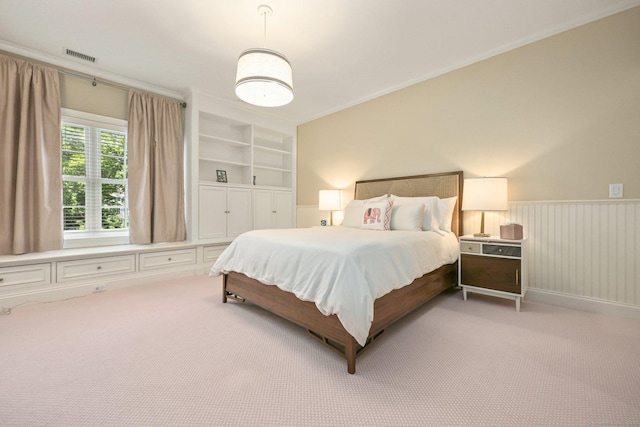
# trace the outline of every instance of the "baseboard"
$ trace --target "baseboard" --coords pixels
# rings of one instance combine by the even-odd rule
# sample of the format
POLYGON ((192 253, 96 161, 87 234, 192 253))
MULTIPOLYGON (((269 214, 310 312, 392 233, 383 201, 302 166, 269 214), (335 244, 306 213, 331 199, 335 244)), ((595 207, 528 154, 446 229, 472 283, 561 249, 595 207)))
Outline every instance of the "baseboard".
POLYGON ((640 306, 636 306, 609 301, 590 298, 568 294, 534 288, 528 288, 525 299, 525 305, 527 300, 539 302, 592 312, 640 320, 640 306))
POLYGON ((86 296, 95 292, 96 285, 104 285, 107 289, 101 292, 107 292, 118 289, 136 286, 186 277, 203 275, 208 273, 209 267, 201 264, 197 264, 167 271, 136 272, 132 274, 110 278, 105 276, 98 280, 59 284, 54 287, 33 290, 7 295, 0 297, 0 308, 8 309, 24 304, 53 302, 73 298, 86 296))

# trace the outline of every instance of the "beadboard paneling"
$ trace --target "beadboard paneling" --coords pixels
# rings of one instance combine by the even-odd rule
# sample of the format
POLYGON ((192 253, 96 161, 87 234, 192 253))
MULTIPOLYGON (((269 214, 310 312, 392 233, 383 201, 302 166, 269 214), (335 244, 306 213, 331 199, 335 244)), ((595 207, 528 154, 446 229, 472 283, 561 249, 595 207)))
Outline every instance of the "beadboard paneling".
MULTIPOLYGON (((605 201, 594 201, 511 202, 509 211, 503 214, 487 213, 485 217, 485 231, 499 236, 499 225, 507 220, 523 224, 524 234, 528 238, 529 260, 528 278, 530 287, 579 297, 640 307, 640 200, 605 201)), ((477 232, 480 227, 480 214, 465 212, 464 229, 466 234, 477 232)))

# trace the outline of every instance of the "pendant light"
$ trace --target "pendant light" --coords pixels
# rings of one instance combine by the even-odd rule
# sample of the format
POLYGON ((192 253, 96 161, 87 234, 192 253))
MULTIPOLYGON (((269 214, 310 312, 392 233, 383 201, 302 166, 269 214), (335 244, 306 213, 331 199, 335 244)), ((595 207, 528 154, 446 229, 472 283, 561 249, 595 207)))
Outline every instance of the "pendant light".
MULTIPOLYGON (((292 101, 293 95, 292 68, 286 57, 280 53, 269 49, 263 48, 250 48, 241 53, 238 60, 237 68, 235 92, 240 99, 250 104, 265 107, 276 107, 285 105, 292 101)), ((257 12, 264 17, 264 41, 266 47, 266 18, 273 13, 272 8, 266 5, 260 5, 257 12)))

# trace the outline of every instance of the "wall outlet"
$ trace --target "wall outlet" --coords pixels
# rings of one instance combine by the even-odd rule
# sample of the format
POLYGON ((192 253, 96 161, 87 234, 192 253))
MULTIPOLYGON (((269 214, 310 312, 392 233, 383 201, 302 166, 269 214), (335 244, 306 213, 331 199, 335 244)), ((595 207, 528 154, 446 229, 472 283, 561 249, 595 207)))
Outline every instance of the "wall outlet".
POLYGON ((94 285, 93 293, 105 292, 107 289, 107 285, 105 284, 94 285))

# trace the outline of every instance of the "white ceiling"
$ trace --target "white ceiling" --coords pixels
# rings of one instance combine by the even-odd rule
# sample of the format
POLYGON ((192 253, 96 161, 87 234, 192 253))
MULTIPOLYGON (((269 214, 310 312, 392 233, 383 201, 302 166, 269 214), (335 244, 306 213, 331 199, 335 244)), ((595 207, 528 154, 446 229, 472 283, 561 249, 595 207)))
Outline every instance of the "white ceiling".
POLYGON ((0 0, 0 45, 0 49, 36 53, 56 65, 65 65, 99 77, 105 75, 143 82, 175 92, 186 93, 188 87, 231 102, 239 102, 233 92, 237 56, 248 47, 264 47, 262 18, 257 11, 258 4, 267 3, 275 11, 267 20, 267 47, 285 54, 293 65, 295 100, 287 106, 269 109, 268 113, 283 117, 295 123, 302 123, 539 39, 640 4, 640 0, 249 0, 0 0), (97 64, 87 65, 63 55, 66 48, 97 57, 97 64))

